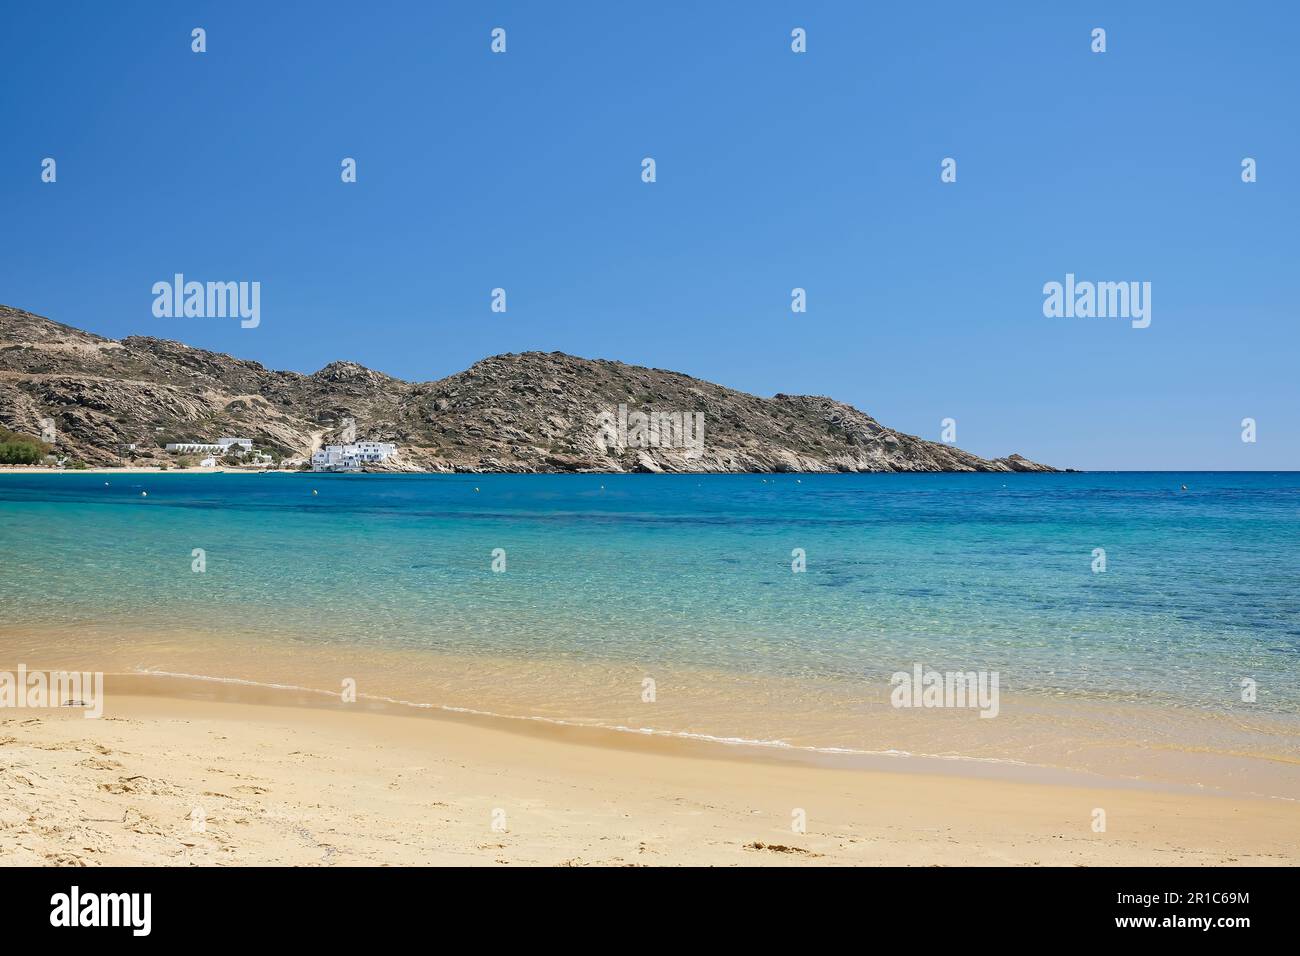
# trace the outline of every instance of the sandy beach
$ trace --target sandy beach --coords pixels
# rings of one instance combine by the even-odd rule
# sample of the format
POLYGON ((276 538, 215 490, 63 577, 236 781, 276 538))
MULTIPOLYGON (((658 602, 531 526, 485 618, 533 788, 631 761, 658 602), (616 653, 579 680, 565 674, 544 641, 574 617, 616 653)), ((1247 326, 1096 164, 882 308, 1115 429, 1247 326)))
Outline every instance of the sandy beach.
MULTIPOLYGON (((806 478, 777 487, 744 475, 688 484, 588 476, 370 477, 322 483, 254 477, 62 477, 5 481, 7 551, 0 590, 21 614, 0 627, 0 678, 21 669, 105 674, 102 717, 0 697, 0 865, 1261 865, 1294 865, 1300 857, 1300 753, 1286 625, 1292 602, 1285 574, 1260 574, 1253 558, 1234 575, 1213 576, 1220 555, 1239 556, 1237 524, 1203 522, 1214 543, 1191 567, 1155 562, 1138 578, 1095 576, 1080 555, 1057 555, 1036 529, 1062 511, 1054 481, 1080 500, 1112 492, 1137 502, 1124 553, 1162 555, 1187 525, 1186 509, 1236 508, 1268 516, 1251 541, 1284 567, 1294 498, 1286 481, 1221 477, 1202 503, 1183 504, 1160 476, 1031 478, 1043 487, 1004 493, 1000 479, 917 478, 915 493, 871 479, 806 478), (923 663, 1000 677, 996 700, 912 707, 894 700, 896 670, 912 683, 923 663), (1250 585, 1260 613, 1247 630, 1218 630, 1226 593, 1250 585), (785 545, 809 537, 817 561, 792 574, 785 545), (946 524, 951 499, 987 520, 946 524), (1161 532, 1149 531, 1154 494, 1170 512, 1161 532), (509 549, 509 570, 493 570, 496 548, 509 549)), ((1087 532, 1092 506, 1069 517, 1087 532)))
POLYGON ((1089 780, 1064 782, 899 762, 897 772, 842 769, 732 747, 601 731, 394 712, 364 705, 314 704, 279 690, 110 675, 104 717, 86 720, 78 709, 5 711, 0 736, 0 865, 420 865, 1087 865, 1294 865, 1300 857, 1300 805, 1292 801, 1218 796, 1089 780), (1105 810, 1105 832, 1093 832, 1097 809, 1105 810))

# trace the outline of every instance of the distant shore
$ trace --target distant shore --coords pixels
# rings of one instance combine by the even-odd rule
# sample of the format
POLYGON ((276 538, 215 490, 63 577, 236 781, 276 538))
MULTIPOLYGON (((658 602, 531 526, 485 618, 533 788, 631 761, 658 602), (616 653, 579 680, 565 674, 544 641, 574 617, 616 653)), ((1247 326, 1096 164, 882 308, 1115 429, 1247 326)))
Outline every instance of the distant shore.
POLYGON ((299 473, 299 469, 216 467, 184 466, 171 466, 164 468, 153 466, 97 466, 82 468, 57 468, 32 466, 0 465, 0 474, 160 474, 179 473, 202 474, 254 474, 262 472, 275 472, 288 474, 299 473))

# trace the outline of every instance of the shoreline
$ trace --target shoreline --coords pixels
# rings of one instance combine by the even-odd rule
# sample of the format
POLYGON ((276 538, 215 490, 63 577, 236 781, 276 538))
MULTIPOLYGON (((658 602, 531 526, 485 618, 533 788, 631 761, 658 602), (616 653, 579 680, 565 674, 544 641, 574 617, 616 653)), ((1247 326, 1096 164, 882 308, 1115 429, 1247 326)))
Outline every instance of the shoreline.
POLYGON ((1184 784, 1106 775, 1091 771, 1036 764, 1010 758, 858 750, 726 737, 661 729, 614 726, 536 715, 499 713, 463 707, 406 701, 358 693, 356 703, 343 703, 338 692, 235 678, 161 672, 142 672, 105 674, 106 696, 153 698, 375 714, 398 719, 425 719, 473 726, 497 732, 591 747, 703 759, 800 765, 830 770, 933 775, 948 777, 1000 779, 1022 783, 1059 784, 1178 793, 1203 793, 1298 802, 1290 797, 1234 793, 1184 784))
MULTIPOLYGON (((1052 494, 1001 492, 1012 481, 879 479, 862 484, 717 479, 651 491, 644 482, 473 479, 387 481, 350 490, 344 482, 199 482, 142 475, 14 482, 3 522, 15 546, 0 578, 22 622, 0 628, 0 665, 109 674, 104 719, 86 720, 72 708, 0 712, 0 862, 255 863, 752 863, 1216 864, 1294 862, 1300 845, 1300 718, 1284 648, 1290 646, 1284 574, 1257 574, 1263 558, 1282 570, 1294 524, 1294 483, 1245 477, 1204 480, 1206 500, 1180 499, 1168 476, 1084 480, 1081 506, 1062 507, 1052 494), (926 669, 991 677, 971 701, 898 699, 892 678, 926 669), (1209 544, 1175 567, 1160 562, 1192 523, 1209 544), (1098 538, 1119 558, 1114 577, 1097 578, 1082 544, 1098 538), (1101 535, 1093 497, 1119 491, 1124 519, 1101 535), (1224 615, 1243 594, 1256 596, 1256 617, 1225 630, 1224 615), (787 576, 787 545, 817 556, 809 576, 787 576), (196 809, 217 828, 200 840, 186 835, 196 809), (510 817, 513 841, 483 825, 498 809, 510 817), (511 553, 510 576, 496 576, 497 551, 511 553)), ((87 696, 72 687, 49 703, 87 696)))
MULTIPOLYGON (((180 466, 91 466, 81 469, 0 464, 0 474, 43 475, 76 474, 247 474, 384 475, 388 476, 423 475, 490 477, 494 476, 517 477, 528 475, 539 476, 647 476, 651 474, 625 471, 565 470, 527 472, 509 471, 415 469, 362 469, 352 472, 316 472, 301 469, 180 466)), ((1000 475, 1064 475, 1087 476, 1112 475, 1279 475, 1300 474, 1297 470, 1269 468, 1243 469, 1103 469, 1065 468, 1047 472, 934 471, 868 471, 850 472, 828 471, 750 471, 660 472, 659 476, 679 476, 685 478, 698 478, 704 476, 747 476, 777 478, 795 478, 848 477, 868 475, 917 476, 1000 475)))
POLYGON ((1008 779, 941 772, 830 767, 799 759, 740 756, 724 745, 569 728, 503 727, 470 715, 396 714, 376 705, 303 705, 285 692, 234 685, 180 688, 173 682, 117 675, 101 719, 87 720, 75 709, 0 711, 0 787, 8 788, 0 817, 0 864, 214 865, 276 863, 303 865, 450 864, 489 865, 1131 865, 1293 865, 1300 857, 1300 807, 1292 802, 1078 781, 1008 779), (1098 809, 1105 814, 1105 831, 1093 830, 1098 809))
POLYGON ((181 466, 171 466, 164 468, 153 466, 89 466, 81 469, 28 466, 0 465, 0 474, 48 475, 75 474, 253 474, 266 473, 295 474, 308 474, 295 469, 181 466))
POLYGON ((1220 712, 1149 700, 1002 691, 999 719, 983 720, 971 710, 891 707, 886 680, 813 680, 618 661, 585 661, 342 644, 311 647, 166 627, 148 630, 111 627, 77 631, 0 627, 0 672, 24 665, 29 672, 81 671, 105 674, 109 701, 118 694, 275 705, 451 720, 554 740, 593 742, 609 748, 702 749, 723 759, 744 759, 824 767, 1217 794, 1300 803, 1300 719, 1267 711, 1220 712), (661 692, 655 704, 641 702, 642 677, 653 672, 661 692), (343 704, 340 688, 350 682, 356 702, 343 704))
POLYGON ((1224 796, 1300 803, 1299 797, 1259 793, 1037 763, 1009 757, 924 753, 896 750, 868 750, 801 744, 643 727, 620 726, 532 714, 510 714, 459 706, 418 702, 358 693, 356 703, 342 703, 339 692, 239 678, 143 670, 129 673, 105 674, 106 688, 110 680, 123 696, 309 708, 340 712, 356 711, 406 719, 445 720, 528 737, 624 751, 662 753, 684 757, 764 763, 769 761, 843 771, 913 774, 1114 789, 1224 796))

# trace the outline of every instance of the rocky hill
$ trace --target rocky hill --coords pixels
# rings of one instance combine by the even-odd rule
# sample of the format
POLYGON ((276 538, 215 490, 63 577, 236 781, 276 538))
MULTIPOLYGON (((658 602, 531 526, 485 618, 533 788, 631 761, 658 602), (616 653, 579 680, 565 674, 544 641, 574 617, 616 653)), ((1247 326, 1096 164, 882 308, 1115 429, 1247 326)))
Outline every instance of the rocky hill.
POLYGON ((170 459, 162 445, 177 441, 213 441, 221 435, 242 435, 286 458, 303 457, 319 446, 349 436, 393 442, 400 448, 391 469, 494 472, 652 471, 685 472, 1053 471, 1016 455, 990 460, 889 429, 851 406, 823 397, 783 395, 761 398, 672 372, 554 353, 505 354, 484 359, 464 371, 434 382, 408 383, 350 362, 335 362, 310 375, 264 369, 263 365, 153 337, 104 338, 13 308, 0 306, 0 425, 38 437, 44 421, 53 424, 58 453, 93 464, 151 463, 170 459), (703 413, 703 444, 684 442, 667 418, 657 440, 638 426, 637 413, 703 413))

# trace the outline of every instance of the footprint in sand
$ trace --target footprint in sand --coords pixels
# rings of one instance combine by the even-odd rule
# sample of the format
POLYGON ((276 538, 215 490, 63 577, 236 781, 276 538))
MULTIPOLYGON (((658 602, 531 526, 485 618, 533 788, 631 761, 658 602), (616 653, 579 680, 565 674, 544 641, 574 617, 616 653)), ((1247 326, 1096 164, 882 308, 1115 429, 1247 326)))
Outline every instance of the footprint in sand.
POLYGON ((77 766, 89 769, 107 771, 123 769, 123 765, 115 761, 103 759, 99 757, 87 757, 77 763, 77 766))
POLYGON ((98 785, 99 790, 115 794, 137 794, 142 793, 157 796, 161 795, 168 796, 177 794, 176 789, 164 781, 151 779, 144 775, 134 775, 127 777, 121 777, 116 783, 102 783, 98 785))

